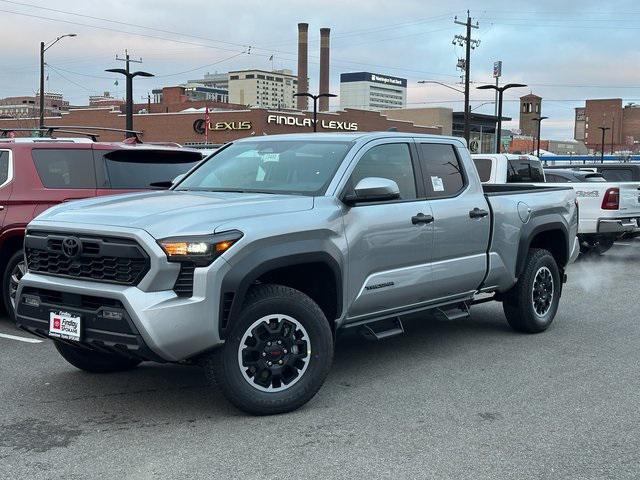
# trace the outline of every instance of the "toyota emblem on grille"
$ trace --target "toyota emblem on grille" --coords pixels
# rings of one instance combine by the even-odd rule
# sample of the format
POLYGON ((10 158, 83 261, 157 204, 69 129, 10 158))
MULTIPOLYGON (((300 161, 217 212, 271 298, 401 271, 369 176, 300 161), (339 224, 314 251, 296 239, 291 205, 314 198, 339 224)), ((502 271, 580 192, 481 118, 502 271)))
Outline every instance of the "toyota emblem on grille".
POLYGON ((62 244, 62 253, 69 258, 76 258, 81 255, 82 251, 82 245, 79 239, 72 237, 68 237, 63 239, 62 244))

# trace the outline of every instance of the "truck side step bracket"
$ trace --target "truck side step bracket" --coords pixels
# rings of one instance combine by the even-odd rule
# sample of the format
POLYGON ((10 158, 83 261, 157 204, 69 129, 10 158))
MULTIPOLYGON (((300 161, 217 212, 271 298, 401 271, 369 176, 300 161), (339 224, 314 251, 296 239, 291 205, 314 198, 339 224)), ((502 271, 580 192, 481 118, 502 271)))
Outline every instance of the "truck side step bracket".
POLYGON ((440 308, 436 309, 436 316, 449 321, 462 319, 470 316, 469 308, 467 304, 463 302, 453 307, 445 309, 440 308))
POLYGON ((399 317, 382 320, 362 325, 359 331, 361 335, 362 335, 369 340, 373 340, 377 341, 402 334, 404 333, 404 327, 399 317))

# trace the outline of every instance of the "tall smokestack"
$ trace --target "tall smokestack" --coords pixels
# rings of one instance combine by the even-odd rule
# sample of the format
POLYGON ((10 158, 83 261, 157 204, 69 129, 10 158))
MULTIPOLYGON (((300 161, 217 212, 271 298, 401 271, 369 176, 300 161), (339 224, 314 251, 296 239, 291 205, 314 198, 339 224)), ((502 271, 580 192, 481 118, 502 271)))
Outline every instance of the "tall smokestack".
MULTIPOLYGON (((319 93, 329 93, 329 60, 330 38, 330 28, 320 28, 320 65, 319 88, 319 93)), ((319 100, 319 111, 329 111, 329 98, 325 97, 321 97, 319 100)))
MULTIPOLYGON (((298 66, 297 73, 298 77, 297 92, 300 93, 304 93, 308 92, 308 23, 298 23, 298 66)), ((296 97, 296 101, 297 109, 304 111, 308 109, 308 97, 303 96, 301 97, 296 97)))

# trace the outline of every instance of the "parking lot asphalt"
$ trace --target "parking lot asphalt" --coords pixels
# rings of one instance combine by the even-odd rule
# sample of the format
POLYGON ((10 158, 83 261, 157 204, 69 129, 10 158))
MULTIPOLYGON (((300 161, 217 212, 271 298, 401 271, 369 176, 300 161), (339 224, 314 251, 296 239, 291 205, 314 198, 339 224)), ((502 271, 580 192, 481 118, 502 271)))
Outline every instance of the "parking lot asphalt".
POLYGON ((33 338, 0 320, 0 478, 54 479, 241 478, 279 479, 294 478, 384 478, 563 479, 638 478, 640 474, 640 323, 636 312, 640 279, 640 241, 628 241, 597 259, 580 260, 570 267, 557 318, 548 332, 536 335, 515 334, 508 328, 499 303, 474 306, 469 319, 448 322, 422 316, 405 323, 407 334, 374 344, 354 334, 339 337, 334 366, 323 388, 311 402, 294 413, 269 417, 249 417, 231 407, 196 367, 146 364, 131 372, 96 376, 76 370, 59 356, 50 342, 25 343, 5 335, 33 338))

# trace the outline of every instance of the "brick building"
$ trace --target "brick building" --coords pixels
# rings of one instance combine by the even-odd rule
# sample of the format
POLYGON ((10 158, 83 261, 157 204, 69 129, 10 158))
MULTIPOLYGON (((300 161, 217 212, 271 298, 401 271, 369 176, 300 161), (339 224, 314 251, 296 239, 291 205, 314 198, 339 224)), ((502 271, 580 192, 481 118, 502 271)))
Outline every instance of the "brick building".
POLYGON ((575 113, 574 138, 579 141, 583 141, 592 152, 600 152, 602 148, 602 131, 600 127, 608 128, 605 132, 605 153, 627 151, 640 152, 640 105, 630 104, 623 107, 623 102, 621 98, 614 99, 594 99, 586 100, 585 106, 576 108, 575 113))
MULTIPOLYGON (((249 136, 255 136, 312 131, 312 114, 305 112, 280 111, 264 109, 244 109, 237 110, 214 111, 209 113, 208 138, 209 143, 222 143, 249 136)), ((139 114, 134 114, 134 128, 142 132, 142 140, 163 142, 170 141, 185 144, 203 143, 205 139, 204 111, 188 111, 184 112, 139 114)), ((377 112, 347 109, 339 112, 323 113, 318 115, 318 131, 334 132, 347 131, 386 131, 393 129, 403 132, 442 134, 442 127, 416 125, 412 122, 401 120, 391 120, 377 112)), ((108 108, 85 108, 72 110, 61 118, 47 118, 45 124, 50 125, 64 125, 93 126, 113 128, 125 128, 125 116, 121 112, 108 108)), ((38 122, 37 118, 0 120, 0 128, 34 128, 38 122)), ((123 134, 108 132, 96 132, 100 134, 99 140, 110 141, 122 140, 123 134)))
MULTIPOLYGON (((34 96, 29 96, 7 97, 0 100, 0 117, 7 118, 27 118, 39 115, 39 105, 40 97, 39 94, 34 96)), ((62 94, 45 92, 44 102, 45 104, 45 115, 56 116, 69 109, 69 102, 63 99, 62 94)))
POLYGON ((522 135, 537 137, 538 122, 533 120, 535 118, 539 118, 542 114, 542 98, 532 93, 520 97, 519 129, 522 135))

